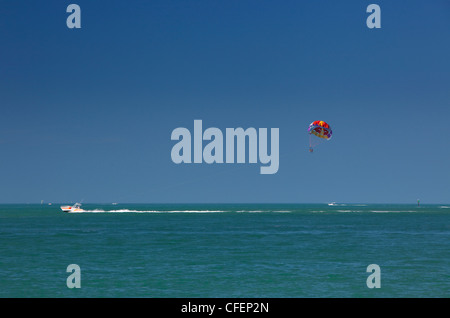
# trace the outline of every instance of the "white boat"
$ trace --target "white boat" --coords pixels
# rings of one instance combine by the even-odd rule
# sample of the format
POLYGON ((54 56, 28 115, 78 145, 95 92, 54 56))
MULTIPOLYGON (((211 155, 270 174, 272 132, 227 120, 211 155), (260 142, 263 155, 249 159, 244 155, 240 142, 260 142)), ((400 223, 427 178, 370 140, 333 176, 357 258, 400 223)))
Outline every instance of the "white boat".
POLYGON ((81 207, 81 203, 76 203, 72 206, 61 206, 61 210, 64 212, 84 212, 83 208, 82 210, 81 207))
POLYGON ((337 206, 336 202, 332 202, 332 203, 327 204, 330 206, 337 206))

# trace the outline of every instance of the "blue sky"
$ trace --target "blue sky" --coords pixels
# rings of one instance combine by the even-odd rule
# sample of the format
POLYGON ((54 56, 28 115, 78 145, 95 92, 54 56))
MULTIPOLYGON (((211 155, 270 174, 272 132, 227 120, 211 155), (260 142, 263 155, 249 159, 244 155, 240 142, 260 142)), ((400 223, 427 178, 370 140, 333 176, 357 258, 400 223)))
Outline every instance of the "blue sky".
POLYGON ((424 1, 185 1, 78 1, 0 1, 0 203, 71 202, 83 199, 87 202, 198 202, 212 203, 233 202, 351 202, 392 203, 401 202, 450 203, 450 139, 447 131, 450 114, 450 3, 444 0, 424 1), (171 131, 179 126, 193 130, 194 119, 202 119, 204 128, 280 128, 280 169, 275 175, 259 175, 259 164, 204 164, 176 165, 171 160, 171 131), (333 128, 333 139, 309 154, 307 128, 313 120, 326 120, 333 128), (66 8, 71 2, 81 6, 81 29, 68 29, 66 8), (381 29, 368 29, 366 8, 371 2, 381 6, 381 29))

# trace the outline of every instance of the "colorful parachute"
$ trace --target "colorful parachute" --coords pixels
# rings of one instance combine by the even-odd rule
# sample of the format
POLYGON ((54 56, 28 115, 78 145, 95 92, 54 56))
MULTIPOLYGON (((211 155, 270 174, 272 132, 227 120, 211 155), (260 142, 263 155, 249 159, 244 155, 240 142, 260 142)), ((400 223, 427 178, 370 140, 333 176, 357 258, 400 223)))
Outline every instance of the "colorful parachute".
POLYGON ((314 121, 309 125, 308 132, 310 136, 310 152, 313 152, 313 147, 317 146, 321 141, 331 139, 332 135, 332 130, 329 124, 323 121, 314 121))

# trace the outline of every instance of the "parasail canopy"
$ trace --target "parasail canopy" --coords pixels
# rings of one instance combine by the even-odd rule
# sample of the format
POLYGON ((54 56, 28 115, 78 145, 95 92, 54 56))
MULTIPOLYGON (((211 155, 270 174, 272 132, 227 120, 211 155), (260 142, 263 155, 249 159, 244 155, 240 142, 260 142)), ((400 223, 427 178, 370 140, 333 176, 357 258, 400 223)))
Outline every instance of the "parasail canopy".
POLYGON ((313 121, 309 126, 308 130, 309 134, 312 134, 320 138, 322 138, 328 140, 332 137, 332 130, 329 124, 323 121, 313 121))
POLYGON ((319 144, 321 142, 325 140, 330 140, 332 136, 332 130, 329 124, 323 121, 313 121, 309 126, 308 130, 310 142, 310 146, 309 150, 312 154, 313 148, 319 144))

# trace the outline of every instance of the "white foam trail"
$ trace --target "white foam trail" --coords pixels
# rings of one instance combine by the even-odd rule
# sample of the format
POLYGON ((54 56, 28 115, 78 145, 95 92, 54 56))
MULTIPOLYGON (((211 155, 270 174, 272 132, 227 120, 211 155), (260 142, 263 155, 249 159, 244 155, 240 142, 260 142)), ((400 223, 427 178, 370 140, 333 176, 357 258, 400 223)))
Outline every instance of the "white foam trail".
MULTIPOLYGON (((415 210, 371 210, 367 211, 359 210, 336 210, 337 212, 346 213, 362 213, 366 212, 375 213, 402 213, 406 212, 410 213, 415 212, 419 212, 415 210)), ((328 212, 332 212, 330 211, 325 211, 328 212)))
POLYGON ((104 210, 97 209, 93 210, 86 210, 78 212, 70 212, 73 213, 215 213, 228 212, 230 211, 218 210, 172 210, 168 211, 158 210, 131 210, 127 209, 113 210, 104 210))
POLYGON ((412 212, 418 212, 414 210, 386 210, 388 211, 384 210, 372 210, 368 212, 379 213, 395 213, 412 212))
POLYGON ((441 206, 438 208, 450 208, 450 206, 441 206))
POLYGON ((291 213, 294 211, 286 210, 238 210, 237 213, 291 213))
POLYGON ((125 209, 111 210, 93 209, 95 210, 91 210, 75 211, 70 213, 224 213, 228 212, 249 213, 266 213, 270 212, 283 213, 293 213, 289 210, 274 210, 276 211, 268 210, 240 210, 236 211, 230 210, 166 210, 133 210, 125 209))

